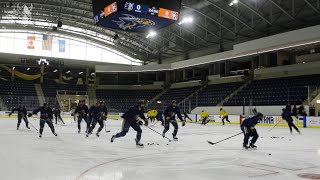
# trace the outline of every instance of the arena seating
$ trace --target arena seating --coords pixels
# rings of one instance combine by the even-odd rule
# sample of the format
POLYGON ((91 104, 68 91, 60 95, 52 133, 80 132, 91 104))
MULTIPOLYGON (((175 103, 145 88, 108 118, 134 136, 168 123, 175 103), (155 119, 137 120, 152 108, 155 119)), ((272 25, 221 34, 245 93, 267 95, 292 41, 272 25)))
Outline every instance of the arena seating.
POLYGON ((18 107, 19 105, 23 105, 29 110, 30 110, 39 106, 39 104, 33 82, 27 81, 21 81, 17 80, 12 82, 10 81, 0 81, 0 87, 1 85, 0 92, 0 96, 2 97, 4 102, 10 111, 13 107, 18 107))
POLYGON ((192 97, 190 98, 192 106, 192 107, 201 106, 215 106, 220 102, 226 97, 233 92, 243 84, 243 83, 238 82, 236 83, 214 84, 210 85, 209 85, 203 89, 198 93, 192 97))
POLYGON ((59 90, 63 91, 62 90, 73 92, 77 91, 83 93, 79 93, 79 95, 85 95, 87 90, 87 87, 83 85, 77 85, 63 84, 50 83, 46 84, 42 84, 42 87, 45 97, 56 97, 57 91, 59 90))
POLYGON ((172 100, 176 100, 177 102, 178 103, 196 91, 201 87, 199 86, 193 86, 195 87, 177 88, 169 89, 166 93, 162 94, 156 101, 160 101, 161 103, 162 104, 155 102, 150 106, 150 107, 161 110, 165 110, 163 109, 170 104, 172 100))
POLYGON ((284 105, 288 103, 296 104, 300 104, 307 99, 308 95, 308 89, 306 86, 314 87, 319 85, 320 75, 314 75, 310 76, 303 76, 283 78, 268 79, 262 80, 258 80, 254 81, 235 95, 227 102, 223 105, 230 106, 238 106, 244 104, 244 99, 246 99, 245 104, 249 106, 250 100, 248 99, 252 99, 252 105, 284 105))
POLYGON ((150 100, 162 91, 161 89, 157 89, 137 90, 108 90, 98 89, 96 90, 96 94, 98 101, 102 100, 106 102, 106 105, 109 109, 109 111, 118 112, 123 112, 133 105, 139 100, 150 100))

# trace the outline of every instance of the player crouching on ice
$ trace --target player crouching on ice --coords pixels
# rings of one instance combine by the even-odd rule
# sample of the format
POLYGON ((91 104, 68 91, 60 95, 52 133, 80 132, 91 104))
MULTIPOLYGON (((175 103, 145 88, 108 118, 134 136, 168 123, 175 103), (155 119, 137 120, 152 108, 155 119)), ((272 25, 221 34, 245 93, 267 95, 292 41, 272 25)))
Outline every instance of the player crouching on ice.
POLYGON ((18 131, 21 123, 21 119, 22 119, 25 121, 26 127, 26 128, 30 129, 29 125, 28 127, 27 111, 25 107, 21 106, 18 107, 20 108, 16 108, 12 109, 11 113, 9 113, 9 118, 16 110, 18 113, 18 118, 17 129, 18 131))
POLYGON ((210 121, 209 119, 207 122, 208 116, 209 118, 209 113, 203 110, 202 110, 200 114, 200 115, 202 119, 202 123, 200 124, 205 125, 210 121))
POLYGON ((176 136, 178 132, 178 124, 176 120, 175 115, 179 116, 178 117, 182 122, 182 126, 185 126, 185 122, 182 117, 180 111, 179 106, 178 108, 177 104, 175 100, 173 100, 171 105, 168 106, 164 112, 165 120, 164 126, 165 128, 162 135, 165 137, 165 133, 169 130, 170 124, 171 123, 174 127, 174 132, 172 133, 173 137, 173 140, 177 141, 179 139, 176 136))
POLYGON ((46 123, 47 123, 51 130, 54 135, 57 136, 57 133, 56 135, 55 131, 52 120, 53 120, 53 114, 52 109, 47 105, 49 104, 45 103, 44 102, 43 107, 39 107, 39 108, 34 110, 33 112, 28 114, 28 117, 30 117, 34 114, 38 114, 36 113, 40 112, 40 132, 39 136, 41 139, 43 131, 45 124, 46 123))
POLYGON ((257 113, 256 115, 250 118, 244 120, 241 125, 240 127, 243 133, 244 133, 244 137, 243 148, 247 149, 251 147, 252 148, 256 148, 255 144, 259 136, 256 129, 255 128, 256 124, 258 124, 261 119, 262 121, 263 115, 262 113, 257 113), (252 137, 250 144, 250 147, 248 147, 248 142, 250 137, 252 137))
POLYGON ((117 138, 119 138, 125 136, 128 132, 130 127, 131 127, 137 132, 136 139, 135 139, 137 147, 141 147, 145 146, 141 143, 140 143, 142 132, 140 125, 143 125, 142 119, 143 120, 145 124, 145 126, 148 126, 148 120, 145 118, 144 113, 144 101, 142 100, 140 100, 136 105, 130 108, 120 117, 124 119, 123 121, 122 130, 122 131, 112 136, 111 140, 111 144, 117 138), (141 118, 142 120, 139 119, 139 117, 141 118))

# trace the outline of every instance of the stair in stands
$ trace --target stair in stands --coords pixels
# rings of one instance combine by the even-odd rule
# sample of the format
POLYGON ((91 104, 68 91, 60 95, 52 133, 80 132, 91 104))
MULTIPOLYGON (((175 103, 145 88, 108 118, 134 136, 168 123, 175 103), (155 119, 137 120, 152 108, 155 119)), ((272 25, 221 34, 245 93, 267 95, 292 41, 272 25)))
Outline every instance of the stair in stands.
POLYGON ((34 84, 34 85, 36 92, 39 102, 40 105, 44 105, 42 104, 45 103, 45 99, 44 94, 42 88, 40 84, 34 84))
POLYGON ((222 105, 226 102, 236 94, 244 88, 253 81, 249 81, 247 82, 241 86, 232 93, 226 97, 220 102, 216 105, 218 106, 224 106, 222 105))

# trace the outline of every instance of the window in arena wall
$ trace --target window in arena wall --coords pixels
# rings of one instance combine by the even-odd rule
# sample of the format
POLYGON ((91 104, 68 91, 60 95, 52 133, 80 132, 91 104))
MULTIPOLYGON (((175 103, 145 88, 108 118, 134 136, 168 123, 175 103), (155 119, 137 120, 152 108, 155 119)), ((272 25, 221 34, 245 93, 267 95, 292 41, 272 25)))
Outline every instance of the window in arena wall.
POLYGON ((82 60, 111 63, 125 64, 134 65, 141 65, 142 61, 135 59, 116 51, 115 49, 106 48, 101 45, 86 41, 87 40, 78 39, 57 34, 53 34, 51 50, 44 50, 42 46, 43 46, 43 33, 33 31, 27 32, 26 31, 22 32, 11 30, 9 30, 14 32, 5 32, 4 30, 0 30, 0 52, 6 53, 19 54, 39 56, 47 57, 51 57, 82 60), (35 36, 34 44, 34 48, 28 48, 28 36, 35 36), (60 48, 61 44, 59 46, 59 40, 64 40, 65 42, 64 47, 62 53, 60 48))

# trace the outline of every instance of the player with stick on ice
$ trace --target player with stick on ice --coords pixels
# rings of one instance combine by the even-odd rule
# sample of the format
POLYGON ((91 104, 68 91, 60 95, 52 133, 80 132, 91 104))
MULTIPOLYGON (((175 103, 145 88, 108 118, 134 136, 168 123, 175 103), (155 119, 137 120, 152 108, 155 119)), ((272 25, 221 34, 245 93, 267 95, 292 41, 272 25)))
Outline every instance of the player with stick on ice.
POLYGON ((255 144, 259 136, 256 129, 255 128, 256 124, 258 124, 261 119, 262 121, 263 115, 263 114, 258 112, 255 116, 246 119, 242 122, 240 127, 244 135, 243 148, 247 149, 249 148, 256 148, 255 144), (250 147, 248 145, 248 143, 251 136, 252 138, 250 143, 250 147))
POLYGON ((141 147, 145 146, 141 143, 140 143, 142 132, 141 127, 139 126, 143 125, 143 120, 146 127, 147 125, 148 127, 148 120, 145 118, 144 113, 144 101, 142 100, 140 100, 136 105, 132 107, 128 110, 121 116, 124 120, 123 121, 122 127, 122 131, 112 136, 111 141, 112 143, 117 138, 124 137, 128 132, 130 127, 131 127, 137 132, 136 139, 135 139, 137 147, 141 147))
POLYGON ((176 136, 178 132, 178 124, 176 120, 175 115, 179 116, 178 117, 182 122, 182 126, 185 126, 185 122, 182 117, 180 111, 179 106, 178 108, 177 103, 174 99, 171 104, 171 105, 168 106, 164 112, 165 120, 164 126, 165 128, 163 132, 163 137, 165 137, 165 133, 169 130, 170 124, 171 123, 174 127, 174 132, 172 133, 173 137, 173 140, 177 141, 179 139, 176 136))
POLYGON ((26 108, 20 105, 19 108, 16 108, 12 109, 11 113, 9 113, 9 118, 16 110, 18 113, 18 118, 17 129, 18 131, 21 123, 21 119, 22 119, 25 121, 26 127, 26 128, 30 129, 30 127, 28 125, 27 112, 26 108))

